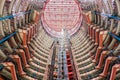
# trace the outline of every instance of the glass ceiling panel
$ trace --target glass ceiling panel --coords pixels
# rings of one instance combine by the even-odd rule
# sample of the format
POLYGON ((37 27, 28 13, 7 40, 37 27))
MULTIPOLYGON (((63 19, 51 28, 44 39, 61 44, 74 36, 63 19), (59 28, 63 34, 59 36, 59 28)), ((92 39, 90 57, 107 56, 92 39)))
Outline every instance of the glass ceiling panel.
POLYGON ((68 29, 68 30, 73 28, 74 27, 75 27, 79 20, 80 14, 80 12, 78 4, 75 0, 50 0, 46 5, 44 12, 44 21, 48 26, 50 28, 53 30, 56 30, 54 31, 59 32, 64 28, 68 29))

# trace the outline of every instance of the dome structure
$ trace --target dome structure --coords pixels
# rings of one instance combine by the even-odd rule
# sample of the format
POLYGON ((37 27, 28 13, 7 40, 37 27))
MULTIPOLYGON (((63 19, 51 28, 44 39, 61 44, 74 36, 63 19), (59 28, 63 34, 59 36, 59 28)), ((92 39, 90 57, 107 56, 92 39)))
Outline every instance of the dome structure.
POLYGON ((68 30, 70 35, 74 34, 79 28, 81 23, 80 24, 81 20, 81 17, 82 19, 81 14, 79 4, 76 0, 48 0, 45 5, 44 8, 44 12, 42 16, 42 20, 44 27, 47 31, 49 33, 52 35, 57 37, 61 35, 60 33, 63 28, 64 28, 68 30))

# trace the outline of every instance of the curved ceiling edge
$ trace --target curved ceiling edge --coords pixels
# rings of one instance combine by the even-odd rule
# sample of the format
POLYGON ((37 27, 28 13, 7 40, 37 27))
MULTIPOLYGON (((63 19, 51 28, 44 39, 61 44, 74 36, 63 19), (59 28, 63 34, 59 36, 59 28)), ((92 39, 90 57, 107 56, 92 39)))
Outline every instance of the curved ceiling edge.
MULTIPOLYGON (((61 36, 60 35, 60 33, 62 28, 67 28, 65 27, 60 28, 56 27, 58 28, 55 27, 58 25, 58 22, 60 24, 58 20, 55 18, 55 22, 54 23, 56 26, 50 25, 50 24, 54 22, 50 19, 50 18, 49 16, 50 22, 48 22, 50 23, 46 22, 44 15, 45 17, 45 12, 44 14, 46 7, 46 5, 51 3, 49 3, 51 0, 47 0, 45 4, 44 3, 43 11, 44 11, 42 15, 41 16, 41 20, 43 24, 43 26, 48 33, 55 37, 61 36)), ((70 35, 73 35, 75 32, 76 34, 76 32, 80 27, 82 19, 81 8, 79 2, 77 0, 73 0, 75 5, 77 4, 78 8, 79 14, 74 21, 72 21, 73 19, 74 15, 72 18, 71 15, 72 14, 66 14, 71 16, 70 17, 72 20, 71 19, 72 22, 69 22, 71 20, 69 19, 69 21, 65 20, 68 21, 65 23, 64 19, 63 22, 67 25, 68 24, 72 25, 72 23, 73 22, 76 20, 75 24, 73 25, 75 26, 70 27, 67 29, 70 35)), ((63 24, 62 21, 63 17, 62 19, 61 17, 61 24, 63 24)), ((74 8, 72 11, 71 8, 70 9, 73 13, 74 8)), ((68 17, 65 18, 64 16, 65 19, 69 18, 68 17)), ((64 0, 60 0, 58 1, 62 1, 64 0)), ((50 4, 54 5, 53 4, 53 3, 50 4)), ((60 4, 58 3, 57 3, 55 4, 60 4)), ((66 2, 65 6, 67 4, 66 2)), ((54 14, 55 16, 57 15, 55 14, 54 14)), ((70 0, 66 0, 68 1, 70 0)), ((52 7, 51 9, 53 9, 52 7)), ((53 1, 55 0, 52 0, 53 1)))

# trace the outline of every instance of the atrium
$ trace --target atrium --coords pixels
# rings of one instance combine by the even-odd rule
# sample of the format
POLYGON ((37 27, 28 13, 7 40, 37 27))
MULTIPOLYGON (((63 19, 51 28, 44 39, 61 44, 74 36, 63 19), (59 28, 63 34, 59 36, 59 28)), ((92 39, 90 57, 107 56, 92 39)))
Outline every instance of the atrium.
POLYGON ((0 80, 120 80, 120 0, 0 0, 0 80))

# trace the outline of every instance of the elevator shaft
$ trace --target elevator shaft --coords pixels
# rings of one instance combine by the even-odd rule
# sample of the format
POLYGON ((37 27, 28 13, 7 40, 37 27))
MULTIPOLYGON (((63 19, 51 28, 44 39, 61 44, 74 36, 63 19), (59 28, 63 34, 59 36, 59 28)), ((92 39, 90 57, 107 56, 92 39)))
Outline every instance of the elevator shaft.
POLYGON ((71 49, 70 38, 68 33, 67 30, 63 29, 61 33, 62 33, 62 34, 61 38, 57 39, 58 43, 57 49, 58 49, 57 53, 56 54, 56 63, 55 61, 56 68, 54 70, 54 75, 56 75, 56 79, 55 77, 54 80, 76 80, 78 79, 74 77, 77 77, 73 74, 76 73, 74 69, 74 67, 73 63, 74 63, 72 59, 71 49))

